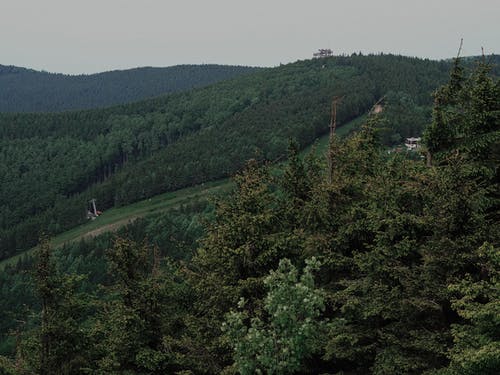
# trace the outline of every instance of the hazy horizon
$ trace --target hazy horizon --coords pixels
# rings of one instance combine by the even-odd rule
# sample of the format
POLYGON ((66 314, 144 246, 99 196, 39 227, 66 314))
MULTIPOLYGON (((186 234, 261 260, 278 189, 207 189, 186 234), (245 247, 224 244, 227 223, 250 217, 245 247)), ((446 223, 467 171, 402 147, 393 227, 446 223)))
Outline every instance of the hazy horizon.
POLYGON ((371 2, 356 0, 346 3, 334 0, 316 0, 308 2, 285 0, 265 1, 215 0, 211 2, 170 0, 171 1, 147 0, 142 1, 118 0, 76 2, 65 0, 49 0, 42 2, 31 0, 17 0, 3 4, 0 16, 0 34, 2 38, 1 64, 65 74, 87 74, 149 66, 160 67, 188 64, 214 64, 270 67, 308 58, 319 48, 331 48, 335 54, 369 53, 389 53, 437 60, 456 56, 461 37, 464 38, 463 56, 480 54, 483 46, 486 54, 499 53, 500 24, 496 19, 500 9, 500 4, 495 0, 479 0, 475 2, 444 0, 437 3, 428 0, 417 2, 394 0, 382 0, 371 2))
MULTIPOLYGON (((91 72, 65 72, 51 71, 44 69, 38 69, 28 66, 23 66, 12 64, 3 64, 0 60, 0 65, 7 66, 13 66, 19 68, 24 68, 40 72, 54 74, 60 74, 72 76, 85 75, 89 75, 119 71, 123 71, 144 68, 152 68, 156 69, 167 68, 185 65, 212 65, 233 66, 237 66, 255 68, 270 68, 278 66, 276 65, 271 66, 245 65, 241 64, 237 65, 233 64, 227 64, 212 62, 214 63, 195 63, 189 64, 181 63, 172 65, 160 66, 153 66, 149 65, 113 68, 106 70, 91 72)), ((438 61, 453 58, 456 56, 451 56, 443 58, 437 58, 435 59, 426 57, 395 54, 395 55, 413 58, 413 57, 438 61)), ((394 54, 389 52, 374 52, 364 53, 363 51, 354 52, 352 53, 357 53, 361 52, 363 55, 378 54, 394 54)), ((312 52, 310 57, 299 59, 292 61, 285 62, 279 64, 287 64, 312 58, 312 52)), ((467 55, 461 54, 461 57, 479 56, 481 54, 467 55)), ((485 56, 494 54, 497 55, 499 54, 493 52, 485 56)), ((339 56, 343 54, 333 55, 335 56, 339 56)))

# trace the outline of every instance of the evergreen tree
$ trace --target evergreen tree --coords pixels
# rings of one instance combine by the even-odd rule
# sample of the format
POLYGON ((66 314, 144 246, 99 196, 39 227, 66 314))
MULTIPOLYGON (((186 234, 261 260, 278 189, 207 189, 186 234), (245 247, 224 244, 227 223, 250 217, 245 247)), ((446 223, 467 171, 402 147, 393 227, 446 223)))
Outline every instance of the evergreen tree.
POLYGON ((288 153, 288 159, 283 178, 283 186, 284 190, 288 195, 291 200, 298 200, 302 201, 306 200, 310 189, 309 185, 311 182, 306 174, 306 169, 299 155, 299 146, 297 142, 291 140, 289 144, 288 153))
POLYGON ((500 364, 500 250, 489 243, 486 243, 474 252, 476 261, 474 273, 470 273, 456 284, 450 285, 450 290, 454 294, 453 307, 464 321, 460 324, 455 324, 452 329, 454 344, 450 351, 451 363, 448 370, 443 373, 456 374, 497 374, 500 364))
POLYGON ((452 152, 459 152, 470 160, 479 160, 483 162, 491 158, 492 153, 498 154, 498 145, 500 141, 500 103, 499 84, 489 74, 491 67, 484 61, 480 62, 471 75, 467 78, 458 58, 457 58, 448 83, 436 91, 432 122, 424 132, 424 140, 429 152, 437 157, 437 162, 444 162, 452 152))
POLYGON ((181 333, 174 330, 180 330, 178 315, 182 308, 181 301, 175 299, 178 286, 174 279, 174 268, 170 266, 165 270, 161 267, 158 253, 145 244, 140 244, 128 239, 116 238, 112 248, 107 253, 109 261, 109 272, 116 281, 110 290, 108 301, 104 302, 99 318, 95 324, 94 337, 99 343, 96 355, 101 355, 96 372, 108 374, 159 374, 170 373, 179 368, 176 358, 169 349, 171 343, 176 341, 168 334, 177 337, 181 333), (172 325, 176 326, 173 330, 172 325))
POLYGON ((78 287, 82 280, 82 276, 74 275, 69 276, 61 274, 56 267, 48 237, 43 236, 40 241, 38 252, 38 260, 35 271, 35 286, 40 300, 41 308, 39 315, 39 326, 23 334, 23 338, 19 348, 19 361, 24 371, 45 375, 58 374, 77 374, 84 373, 84 369, 88 364, 87 352, 89 341, 83 325, 88 306, 88 300, 86 296, 77 292, 78 287))

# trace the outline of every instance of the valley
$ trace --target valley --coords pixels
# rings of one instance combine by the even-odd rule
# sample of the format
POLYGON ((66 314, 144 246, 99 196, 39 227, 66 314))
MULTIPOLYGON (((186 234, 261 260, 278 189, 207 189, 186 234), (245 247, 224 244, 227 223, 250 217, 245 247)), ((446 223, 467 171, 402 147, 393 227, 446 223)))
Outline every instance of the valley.
MULTIPOLYGON (((174 209, 182 204, 188 203, 193 200, 206 200, 217 193, 228 193, 232 186, 230 180, 225 179, 216 181, 204 183, 200 185, 162 194, 122 207, 112 208, 102 213, 97 219, 60 234, 51 239, 51 244, 55 249, 75 241, 88 240, 107 232, 113 232, 124 226, 130 224, 138 218, 174 209)), ((311 152, 313 147, 316 155, 321 158, 325 156, 328 148, 329 134, 321 137, 301 152, 301 156, 304 157, 311 152)), ((361 116, 339 127, 336 132, 337 136, 344 138, 361 126, 367 116, 361 116)), ((22 257, 31 256, 35 250, 34 248, 0 261, 0 271, 6 266, 16 264, 22 257)))
POLYGON ((417 134, 430 116, 431 92, 445 77, 449 64, 390 55, 337 57, 323 61, 303 61, 242 76, 204 88, 135 103, 96 110, 66 112, 59 114, 0 114, 0 175, 2 179, 0 194, 0 258, 6 258, 36 245, 40 230, 54 236, 85 222, 83 210, 88 200, 96 198, 103 210, 126 205, 164 193, 227 177, 235 173, 251 158, 274 161, 285 156, 289 138, 296 139, 302 149, 327 132, 331 97, 336 94, 346 95, 339 109, 338 122, 345 123, 367 112, 375 102, 387 93, 394 99, 394 111, 388 113, 401 113, 403 107, 408 117, 385 128, 389 142, 417 134))

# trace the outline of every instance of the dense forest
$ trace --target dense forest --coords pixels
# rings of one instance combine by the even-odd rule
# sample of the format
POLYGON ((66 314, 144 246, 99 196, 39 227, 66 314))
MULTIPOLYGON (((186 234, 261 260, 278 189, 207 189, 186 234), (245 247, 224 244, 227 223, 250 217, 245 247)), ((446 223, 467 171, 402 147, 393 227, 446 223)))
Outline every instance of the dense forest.
MULTIPOLYGON (((37 259, 25 258, 0 274, 0 307, 9 318, 2 319, 0 370, 5 374, 443 374, 496 374, 500 368, 499 239, 500 80, 490 74, 490 68, 483 62, 470 72, 456 59, 447 83, 435 91, 431 122, 423 132, 425 159, 407 157, 406 153, 388 153, 382 142, 389 120, 382 114, 370 113, 361 129, 343 141, 333 134, 324 159, 313 152, 304 158, 299 157, 300 142, 290 141, 287 147, 288 162, 278 169, 264 158, 253 158, 234 178, 235 188, 228 196, 216 197, 210 202, 194 201, 175 210, 137 221, 114 235, 109 234, 54 251, 45 237, 40 240, 37 259)), ((405 98, 393 105, 407 105, 405 98)), ((426 103, 414 98, 417 107, 426 103)))
POLYGON ((124 70, 119 70, 87 75, 68 75, 43 72, 12 66, 0 65, 0 112, 48 112, 96 108, 132 102, 165 94, 183 91, 208 85, 244 74, 258 71, 259 68, 236 66, 212 65, 182 65, 163 68, 146 67, 124 70))
POLYGON ((52 236, 84 222, 87 204, 90 199, 95 198, 101 210, 123 205, 161 193, 229 176, 237 172, 249 158, 271 161, 285 157, 288 138, 296 139, 302 148, 328 131, 331 98, 336 94, 344 97, 338 112, 339 126, 368 112, 375 102, 386 96, 387 117, 381 126, 387 146, 400 141, 403 137, 420 135, 425 123, 430 121, 431 92, 446 79, 451 63, 388 55, 353 55, 303 61, 257 72, 199 89, 135 103, 102 109, 49 114, 0 114, 0 260, 35 245, 41 230, 52 236))

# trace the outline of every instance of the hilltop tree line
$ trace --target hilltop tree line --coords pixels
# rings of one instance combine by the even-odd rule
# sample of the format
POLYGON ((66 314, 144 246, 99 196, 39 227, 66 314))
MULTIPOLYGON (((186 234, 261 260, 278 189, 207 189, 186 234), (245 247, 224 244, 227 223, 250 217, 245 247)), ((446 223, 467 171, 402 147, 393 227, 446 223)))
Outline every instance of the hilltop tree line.
POLYGON ((496 374, 500 364, 499 319, 499 232, 498 158, 500 150, 500 80, 490 77, 487 65, 481 65, 470 75, 465 73, 457 60, 449 83, 436 91, 432 123, 423 133, 429 158, 415 161, 402 154, 386 154, 377 135, 380 115, 371 115, 360 131, 344 141, 331 136, 327 160, 318 159, 313 152, 305 160, 298 155, 299 145, 292 141, 288 148, 288 164, 280 171, 271 170, 267 163, 252 159, 234 179, 236 187, 231 195, 218 200, 191 259, 175 260, 153 244, 137 240, 132 233, 116 240, 105 253, 108 276, 92 293, 81 288, 82 276, 57 270, 48 242, 41 241, 34 278, 40 307, 19 332, 15 357, 0 360, 6 374, 104 374, 255 374, 337 374, 496 374))
POLYGON ((43 72, 12 66, 0 66, 0 112, 57 112, 70 110, 100 108, 119 104, 128 103, 170 93, 185 91, 193 88, 206 86, 220 81, 233 78, 241 75, 257 71, 261 68, 237 66, 209 65, 182 65, 163 68, 146 67, 124 70, 118 70, 101 73, 84 75, 69 75, 43 72))
POLYGON ((397 116, 388 117, 390 131, 386 135, 389 144, 396 139, 418 133, 426 116, 425 106, 431 105, 430 92, 445 79, 450 64, 388 55, 337 57, 324 60, 305 61, 259 72, 205 88, 137 103, 100 110, 71 112, 56 114, 0 114, 0 260, 35 245, 40 231, 53 235, 85 222, 85 210, 88 200, 96 197, 100 210, 128 204, 161 193, 232 175, 250 158, 273 161, 285 157, 288 138, 295 138, 303 148, 328 130, 331 95, 345 95, 337 118, 340 125, 367 112, 375 102, 388 93, 393 114, 403 109, 410 110, 403 128, 396 127, 397 116))

